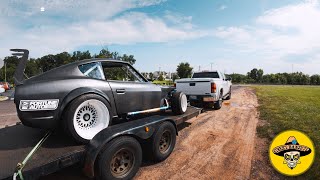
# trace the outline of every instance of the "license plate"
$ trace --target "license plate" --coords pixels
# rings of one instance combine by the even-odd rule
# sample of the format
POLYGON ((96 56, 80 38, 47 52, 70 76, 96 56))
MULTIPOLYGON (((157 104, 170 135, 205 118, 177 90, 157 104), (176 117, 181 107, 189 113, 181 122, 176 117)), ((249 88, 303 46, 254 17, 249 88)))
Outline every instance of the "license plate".
POLYGON ((20 102, 19 109, 22 111, 32 111, 49 110, 55 110, 58 106, 59 100, 57 99, 50 99, 48 100, 21 100, 20 102))
POLYGON ((189 99, 193 99, 193 100, 197 99, 197 96, 191 96, 193 95, 189 96, 189 99))
POLYGON ((214 98, 212 97, 204 97, 203 100, 205 102, 213 102, 214 100, 214 98))

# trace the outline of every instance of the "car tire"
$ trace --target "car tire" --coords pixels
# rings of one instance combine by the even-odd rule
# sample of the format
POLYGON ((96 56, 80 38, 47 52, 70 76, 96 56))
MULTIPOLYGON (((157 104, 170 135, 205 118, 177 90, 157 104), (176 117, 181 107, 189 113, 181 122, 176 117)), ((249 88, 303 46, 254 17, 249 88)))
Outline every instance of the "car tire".
POLYGON ((171 103, 172 112, 177 115, 180 115, 186 112, 188 104, 187 100, 187 96, 182 92, 175 92, 172 94, 171 103))
POLYGON ((223 94, 224 93, 220 92, 218 102, 217 100, 214 104, 214 109, 217 110, 221 109, 223 101, 223 94))
POLYGON ((111 109, 109 104, 107 100, 100 96, 95 94, 88 94, 80 96, 72 101, 64 112, 63 116, 63 120, 65 125, 65 131, 77 142, 82 144, 86 144, 98 133, 102 130, 108 127, 111 122, 111 109))
POLYGON ((139 143, 135 138, 127 136, 123 136, 113 140, 107 144, 98 160, 98 165, 97 169, 98 173, 98 180, 121 179, 132 179, 135 175, 139 169, 142 161, 142 151, 141 147, 139 143))
POLYGON ((175 146, 176 140, 176 129, 172 123, 168 121, 161 124, 154 134, 151 140, 151 144, 152 154, 151 153, 152 159, 156 162, 160 162, 168 158, 172 152, 175 146))

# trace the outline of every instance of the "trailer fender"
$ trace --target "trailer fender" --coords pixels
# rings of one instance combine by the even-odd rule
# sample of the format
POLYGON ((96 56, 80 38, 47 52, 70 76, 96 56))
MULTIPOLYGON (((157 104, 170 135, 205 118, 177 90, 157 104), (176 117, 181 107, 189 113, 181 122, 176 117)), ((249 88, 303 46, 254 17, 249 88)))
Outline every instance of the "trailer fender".
MULTIPOLYGON (((86 155, 84 161, 84 165, 83 170, 86 175, 91 178, 93 178, 94 174, 95 162, 100 152, 106 147, 107 143, 116 138, 120 136, 130 136, 134 137, 138 139, 147 139, 151 137, 160 124, 166 121, 173 123, 173 124, 176 129, 176 132, 178 136, 178 131, 176 125, 176 124, 173 120, 169 119, 160 119, 154 121, 145 123, 143 122, 139 122, 136 124, 133 122, 130 123, 137 126, 131 126, 131 128, 122 127, 118 126, 111 126, 105 129, 100 132, 95 136, 94 137, 86 147, 86 155)), ((135 120, 138 121, 140 120, 135 120)))

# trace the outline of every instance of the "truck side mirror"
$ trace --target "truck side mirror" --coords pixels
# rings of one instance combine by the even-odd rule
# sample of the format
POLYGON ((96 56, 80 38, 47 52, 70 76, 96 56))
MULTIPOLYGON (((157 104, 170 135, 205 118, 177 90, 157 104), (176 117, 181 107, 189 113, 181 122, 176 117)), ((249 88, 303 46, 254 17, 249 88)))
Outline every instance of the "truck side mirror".
POLYGON ((227 81, 231 81, 233 79, 231 77, 227 77, 226 80, 227 81))

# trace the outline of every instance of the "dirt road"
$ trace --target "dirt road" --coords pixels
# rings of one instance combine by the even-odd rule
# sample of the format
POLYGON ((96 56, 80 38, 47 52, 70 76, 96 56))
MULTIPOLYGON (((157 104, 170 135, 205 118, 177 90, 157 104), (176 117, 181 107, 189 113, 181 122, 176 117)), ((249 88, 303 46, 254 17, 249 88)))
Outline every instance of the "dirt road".
POLYGON ((221 109, 217 111, 212 110, 204 113, 199 116, 188 121, 190 125, 179 132, 176 147, 171 156, 164 162, 148 166, 142 167, 134 179, 210 179, 214 178, 233 179, 250 179, 251 161, 253 157, 255 133, 258 120, 257 107, 257 99, 254 93, 250 88, 244 87, 234 87, 231 101, 226 101, 221 109))

